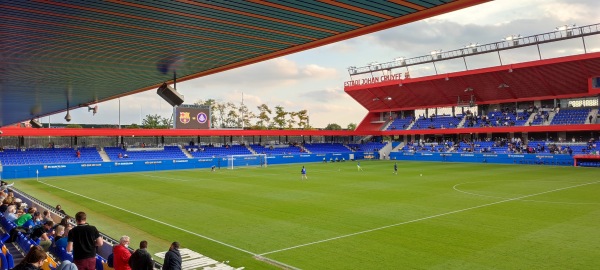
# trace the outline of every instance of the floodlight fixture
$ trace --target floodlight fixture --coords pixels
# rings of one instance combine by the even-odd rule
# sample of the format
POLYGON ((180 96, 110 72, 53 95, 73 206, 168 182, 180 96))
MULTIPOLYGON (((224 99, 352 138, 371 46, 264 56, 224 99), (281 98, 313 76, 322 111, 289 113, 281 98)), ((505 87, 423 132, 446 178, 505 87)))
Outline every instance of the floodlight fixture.
POLYGON ((498 87, 500 89, 507 88, 511 87, 509 85, 505 83, 501 83, 498 87))
POLYGON ((470 49, 472 53, 476 53, 477 51, 477 47, 481 44, 477 43, 471 43, 465 46, 466 49, 470 49))
POLYGON ((439 50, 434 50, 430 52, 431 55, 433 59, 441 59, 441 55, 442 51, 441 49, 439 50))
POLYGON ((393 60, 397 62, 402 66, 406 64, 405 57, 398 57, 393 60))
POLYGON ((470 87, 468 87, 463 91, 466 92, 472 92, 474 89, 470 87))
POLYGON ((507 41, 512 43, 512 46, 516 46, 519 45, 519 40, 521 37, 521 35, 519 34, 515 35, 509 35, 502 40, 507 41))
POLYGON ((384 98, 384 99, 388 101, 392 100, 392 97, 388 96, 384 98))
POLYGON ((381 100, 377 97, 373 98, 373 101, 377 101, 381 100))
POLYGON ((576 27, 576 24, 571 24, 573 25, 566 25, 560 26, 555 28, 556 31, 560 32, 565 31, 567 37, 569 37, 573 35, 573 31, 572 29, 576 27))

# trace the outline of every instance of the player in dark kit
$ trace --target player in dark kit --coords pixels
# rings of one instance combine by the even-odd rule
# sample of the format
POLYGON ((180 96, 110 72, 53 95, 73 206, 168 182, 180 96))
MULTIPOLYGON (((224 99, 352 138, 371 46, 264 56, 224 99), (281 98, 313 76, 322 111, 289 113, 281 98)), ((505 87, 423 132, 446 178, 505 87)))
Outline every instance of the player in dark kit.
POLYGON ((395 163, 394 166, 394 174, 398 175, 397 174, 397 169, 398 171, 397 163, 395 163))
POLYGON ((307 176, 306 168, 303 166, 301 170, 301 180, 308 179, 307 176))

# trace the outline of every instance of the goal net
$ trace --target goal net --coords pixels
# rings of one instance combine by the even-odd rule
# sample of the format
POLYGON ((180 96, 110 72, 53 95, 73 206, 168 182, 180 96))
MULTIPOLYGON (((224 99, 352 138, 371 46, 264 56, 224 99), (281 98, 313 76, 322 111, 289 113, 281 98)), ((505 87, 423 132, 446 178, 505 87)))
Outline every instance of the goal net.
POLYGON ((254 155, 231 155, 227 156, 228 164, 228 169, 234 169, 242 167, 267 167, 267 161, 266 154, 256 154, 254 155))

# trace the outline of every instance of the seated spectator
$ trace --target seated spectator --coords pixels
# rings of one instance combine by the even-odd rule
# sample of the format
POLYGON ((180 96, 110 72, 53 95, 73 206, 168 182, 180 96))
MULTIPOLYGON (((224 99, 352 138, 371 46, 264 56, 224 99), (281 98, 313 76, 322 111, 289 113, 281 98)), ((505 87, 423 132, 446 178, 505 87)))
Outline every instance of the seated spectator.
POLYGON ((52 217, 50 213, 50 211, 46 210, 44 210, 42 217, 42 222, 51 221, 53 221, 52 217))
POLYGON ((67 242, 67 238, 65 232, 65 227, 62 225, 58 225, 54 230, 54 242, 52 246, 54 250, 60 250, 60 248, 64 248, 66 251, 67 242))
POLYGON ((15 222, 18 217, 16 214, 16 206, 14 205, 9 205, 7 209, 4 213, 4 215, 8 221, 15 222))
POLYGON ((48 235, 51 231, 53 226, 54 226, 54 222, 52 221, 48 221, 43 224, 44 225, 39 225, 33 228, 30 235, 30 238, 35 241, 40 240, 39 245, 40 246, 45 250, 43 251, 48 251, 52 243, 48 235))
POLYGON ((57 205, 55 208, 57 212, 62 213, 60 214, 66 215, 65 211, 63 210, 62 209, 61 205, 57 205))
POLYGON ((119 153, 118 156, 119 159, 123 158, 123 157, 122 153, 119 153))
POLYGON ((76 151, 76 157, 79 158, 81 157, 81 153, 79 149, 76 151))
POLYGON ((129 157, 127 153, 126 152, 123 156, 123 158, 128 158, 129 157))

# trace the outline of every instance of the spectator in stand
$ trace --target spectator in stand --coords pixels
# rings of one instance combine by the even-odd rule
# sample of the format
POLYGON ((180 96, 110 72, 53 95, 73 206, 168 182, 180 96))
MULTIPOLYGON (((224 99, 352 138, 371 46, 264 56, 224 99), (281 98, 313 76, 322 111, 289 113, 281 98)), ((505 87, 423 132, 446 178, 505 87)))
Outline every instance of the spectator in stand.
POLYGON ((181 256, 179 252, 179 248, 180 246, 178 242, 173 242, 165 255, 164 262, 162 268, 162 270, 181 270, 182 268, 182 260, 181 256))
POLYGON ((77 226, 68 232, 67 252, 73 252, 73 258, 75 264, 79 270, 95 270, 96 258, 96 246, 103 246, 103 241, 96 227, 92 226, 87 223, 87 216, 85 212, 78 212, 76 215, 77 226))
POLYGON ((13 270, 36 270, 40 269, 42 265, 44 265, 46 258, 47 260, 47 255, 45 251, 41 247, 37 246, 32 246, 28 253, 26 255, 19 264, 14 267, 13 270))
POLYGON ((62 225, 57 225, 54 231, 54 242, 52 246, 54 250, 60 250, 60 248, 64 248, 66 251, 67 243, 67 237, 65 237, 65 227, 62 225))
POLYGON ((50 213, 50 211, 46 210, 44 210, 42 217, 42 222, 51 221, 53 221, 52 217, 50 213))
POLYGON ((139 248, 132 254, 129 260, 129 265, 132 270, 153 270, 154 263, 150 254, 146 249, 148 244, 146 240, 140 242, 139 248))
POLYGON ((127 236, 122 236, 120 239, 119 244, 113 247, 113 265, 115 270, 131 270, 129 264, 129 260, 132 254, 128 248, 130 242, 130 238, 127 236))
POLYGON ((591 124, 593 119, 593 117, 591 114, 588 119, 589 119, 589 123, 591 124))
POLYGON ((64 215, 67 215, 64 210, 63 211, 61 205, 57 205, 55 209, 56 209, 56 211, 64 215))
POLYGON ((10 204, 10 203, 6 198, 2 201, 2 205, 0 207, 0 211, 1 213, 5 213, 8 208, 10 204))
POLYGON ((31 207, 27 212, 27 213, 20 216, 15 222, 16 225, 18 226, 22 226, 28 221, 32 219, 33 215, 36 211, 36 209, 35 207, 31 207))
POLYGON ((18 217, 16 214, 16 206, 14 205, 9 205, 7 209, 4 213, 4 215, 8 221, 15 222, 18 217))
POLYGON ((48 251, 50 246, 52 245, 52 241, 50 239, 48 235, 51 234, 52 228, 54 226, 54 222, 52 221, 48 221, 43 224, 44 225, 34 227, 30 235, 30 238, 35 241, 40 240, 39 245, 40 246, 45 250, 43 251, 48 251))
POLYGON ((79 158, 81 157, 81 153, 79 149, 76 151, 76 157, 79 158))

